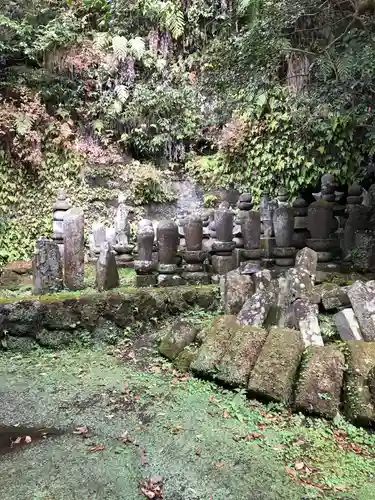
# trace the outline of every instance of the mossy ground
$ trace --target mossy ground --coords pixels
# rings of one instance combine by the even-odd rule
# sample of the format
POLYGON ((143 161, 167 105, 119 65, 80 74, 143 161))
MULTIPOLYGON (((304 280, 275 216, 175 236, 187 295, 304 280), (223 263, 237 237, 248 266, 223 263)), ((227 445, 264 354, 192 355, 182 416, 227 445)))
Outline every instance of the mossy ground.
MULTIPOLYGON (((171 366, 156 356, 151 346, 142 346, 133 342, 133 355, 117 357, 121 349, 90 348, 78 347, 56 352, 39 350, 26 355, 0 354, 0 380, 2 391, 0 422, 11 425, 50 426, 65 429, 63 436, 31 443, 1 456, 0 481, 0 498, 7 500, 135 500, 144 498, 140 492, 140 486, 151 474, 164 477, 164 499, 169 500, 210 500, 339 498, 367 500, 375 499, 374 461, 375 437, 338 419, 333 423, 291 414, 281 408, 246 400, 244 393, 225 391, 210 383, 173 372, 171 366), (89 433, 86 437, 72 432, 78 426, 87 426, 89 433), (147 362, 136 363, 144 350, 148 350, 147 362), (105 449, 89 451, 99 445, 105 449), (127 436, 123 443, 119 436, 127 436)), ((204 323, 212 320, 201 313, 197 318, 204 323)))
MULTIPOLYGON (((53 295, 56 296, 72 296, 98 292, 96 291, 95 284, 95 275, 96 277, 95 265, 91 264, 85 264, 85 289, 76 292, 64 291, 53 295)), ((30 284, 20 286, 17 288, 8 289, 5 287, 0 287, 0 299, 18 298, 27 298, 32 296, 32 280, 30 277, 30 284)), ((128 287, 135 286, 135 272, 133 269, 123 268, 118 268, 120 280, 120 287, 128 287)))

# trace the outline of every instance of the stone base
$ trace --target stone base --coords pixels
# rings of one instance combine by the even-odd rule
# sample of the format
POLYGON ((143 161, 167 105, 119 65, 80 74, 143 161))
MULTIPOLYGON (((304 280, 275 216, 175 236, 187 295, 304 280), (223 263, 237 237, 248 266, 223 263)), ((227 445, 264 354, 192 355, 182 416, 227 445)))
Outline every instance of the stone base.
POLYGON ((266 259, 271 257, 273 253, 273 251, 276 246, 275 238, 273 237, 261 237, 261 247, 263 251, 263 254, 266 259))
POLYGON ((182 266, 182 271, 188 273, 204 272, 204 265, 200 263, 196 263, 192 264, 186 264, 182 266))
POLYGON ((156 269, 155 263, 152 261, 145 261, 135 260, 133 263, 133 268, 137 271, 135 272, 140 272, 140 274, 149 274, 156 269))
POLYGON ((157 275, 153 274, 145 274, 143 275, 137 275, 136 278, 136 287, 152 287, 156 286, 157 282, 157 275))
POLYGON ((242 255, 242 260, 246 260, 244 261, 251 260, 257 260, 261 259, 262 253, 262 249, 260 248, 256 249, 241 249, 242 255))
POLYGON ((157 285, 161 287, 178 286, 185 284, 183 279, 180 275, 174 274, 159 274, 157 278, 157 285))
POLYGON ((216 274, 223 275, 236 268, 236 264, 235 255, 233 254, 228 256, 214 255, 212 257, 212 263, 213 273, 216 274))
POLYGON ((317 259, 318 263, 328 263, 333 261, 334 259, 334 255, 332 252, 326 251, 321 251, 317 252, 317 259))
POLYGON ((306 245, 306 240, 309 238, 310 234, 308 230, 306 229, 299 229, 294 231, 292 242, 294 247, 298 249, 303 249, 306 245))
POLYGON ((295 259, 293 258, 276 258, 275 260, 275 264, 276 266, 285 267, 293 267, 295 262, 295 259))
POLYGON ((185 272, 183 273, 182 274, 182 279, 189 285, 210 284, 211 281, 210 277, 207 273, 203 272, 185 272))
POLYGON ((188 264, 193 264, 203 262, 207 257, 207 252, 202 250, 200 251, 189 251, 185 250, 180 252, 180 254, 183 260, 188 264))
POLYGON ((294 221, 294 229, 297 230, 305 230, 308 226, 308 217, 306 216, 295 216, 294 221))
POLYGON ((294 258, 296 254, 296 248, 294 247, 286 247, 282 248, 280 247, 274 247, 272 256, 276 259, 294 259, 294 258))
POLYGON ((262 267, 266 269, 270 269, 275 263, 274 259, 270 258, 264 258, 261 260, 262 266, 262 267))
POLYGON ((178 268, 177 264, 163 264, 159 263, 158 266, 158 272, 161 274, 165 274, 172 275, 176 273, 178 268))
POLYGON ((317 252, 331 252, 335 250, 338 246, 338 242, 337 238, 317 239, 308 238, 306 241, 306 246, 317 252))
POLYGON ((243 260, 243 248, 236 248, 233 253, 234 253, 235 263, 236 261, 236 267, 240 267, 240 265, 243 260))

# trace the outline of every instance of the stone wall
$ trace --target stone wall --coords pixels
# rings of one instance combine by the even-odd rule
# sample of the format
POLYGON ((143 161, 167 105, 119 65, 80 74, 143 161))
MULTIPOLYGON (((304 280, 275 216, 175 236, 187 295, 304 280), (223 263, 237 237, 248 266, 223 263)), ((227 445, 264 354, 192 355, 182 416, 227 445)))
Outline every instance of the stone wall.
POLYGON ((139 324, 147 325, 152 318, 161 318, 181 313, 196 305, 208 310, 218 308, 218 291, 216 286, 187 287, 159 289, 120 289, 109 292, 87 294, 83 296, 72 294, 59 294, 32 299, 7 301, 0 301, 0 335, 3 347, 10 349, 29 348, 38 345, 54 348, 83 338, 91 342, 113 342, 124 337, 124 329, 139 324))

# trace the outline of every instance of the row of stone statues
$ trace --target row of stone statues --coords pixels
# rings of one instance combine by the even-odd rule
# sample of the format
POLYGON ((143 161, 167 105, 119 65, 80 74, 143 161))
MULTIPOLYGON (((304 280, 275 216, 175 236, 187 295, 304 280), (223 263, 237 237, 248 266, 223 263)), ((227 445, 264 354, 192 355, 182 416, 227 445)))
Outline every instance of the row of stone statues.
MULTIPOLYGON (((90 260, 97 263, 97 285, 100 290, 118 286, 118 266, 134 266, 138 286, 173 285, 185 283, 207 283, 241 265, 249 270, 273 266, 281 268, 293 267, 296 251, 306 246, 317 252, 319 265, 334 270, 338 265, 338 258, 349 259, 360 234, 364 244, 375 250, 375 237, 372 231, 372 223, 375 219, 373 203, 363 204, 363 189, 356 184, 349 188, 346 204, 342 203, 344 194, 338 191, 333 177, 326 174, 321 178, 321 191, 314 194, 315 201, 309 205, 300 195, 291 205, 285 190, 280 190, 277 197, 273 200, 266 196, 262 197, 259 211, 254 211, 251 193, 244 193, 239 198, 236 209, 230 209, 228 202, 222 202, 216 210, 207 210, 174 221, 168 220, 158 222, 155 229, 151 221, 144 219, 138 222, 137 230, 132 234, 131 225, 134 220, 134 210, 126 205, 124 197, 120 195, 113 226, 107 227, 100 223, 93 224, 89 239, 89 252, 90 260)), ((64 192, 59 192, 53 211, 53 232, 52 241, 43 238, 37 241, 34 259, 34 293, 43 293, 60 289, 64 286, 69 289, 79 289, 84 286, 83 269, 85 255, 84 238, 84 221, 82 209, 72 208, 64 192), (62 256, 62 262, 58 264, 58 254, 62 256)), ((375 190, 370 190, 370 199, 375 190)))

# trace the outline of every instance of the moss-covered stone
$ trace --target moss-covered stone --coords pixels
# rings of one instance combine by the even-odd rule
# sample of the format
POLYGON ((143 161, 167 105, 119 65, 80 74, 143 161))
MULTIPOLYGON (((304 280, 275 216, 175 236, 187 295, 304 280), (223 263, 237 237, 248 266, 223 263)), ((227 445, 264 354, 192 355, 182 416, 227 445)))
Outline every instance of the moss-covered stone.
POLYGON ((159 346, 159 353, 171 360, 173 360, 180 354, 183 349, 194 341, 197 334, 197 329, 188 322, 181 320, 176 320, 170 327, 162 339, 159 346))
POLYGON ((14 337, 8 336, 2 343, 7 350, 14 351, 28 352, 34 349, 38 346, 37 342, 33 339, 29 337, 14 337))
POLYGON ((375 366, 375 342, 349 341, 347 344, 347 369, 345 377, 344 392, 345 413, 348 419, 362 425, 367 425, 375 420, 375 408, 371 396, 368 383, 368 378, 371 371, 375 366))
POLYGON ((259 397, 287 404, 290 402, 296 373, 299 366, 304 347, 300 332, 293 329, 273 327, 270 331, 256 363, 250 375, 248 387, 250 393, 259 397))
POLYGON ((52 348, 58 348, 63 346, 68 345, 73 342, 76 337, 71 331, 61 330, 52 330, 42 329, 36 334, 36 339, 41 346, 52 348))
POLYGON ((238 327, 236 316, 228 315, 219 317, 215 320, 204 341, 198 352, 197 357, 190 367, 196 373, 206 376, 214 377, 217 371, 217 367, 219 363, 228 349, 231 341, 232 335, 237 331, 238 327))
POLYGON ((180 371, 185 372, 189 370, 191 365, 196 358, 199 350, 198 345, 192 344, 185 347, 175 359, 174 362, 174 366, 180 371))
POLYGON ((92 336, 92 341, 97 343, 114 344, 118 341, 123 337, 124 331, 113 322, 102 318, 100 318, 95 328, 92 333, 91 338, 92 336))
MULTIPOLYGON (((81 295, 77 293, 60 293, 52 295, 18 300, 10 299, 6 301, 0 301, 0 327, 11 336, 36 337, 43 339, 47 337, 46 330, 53 332, 64 332, 59 343, 66 343, 69 336, 74 338, 82 331, 90 333, 93 338, 103 338, 102 333, 96 331, 98 324, 105 320, 112 323, 121 329, 158 318, 162 318, 185 311, 196 304, 207 309, 214 309, 219 305, 218 288, 214 286, 183 286, 175 288, 151 289, 122 288, 114 291, 81 295)), ((50 345, 48 339, 46 345, 50 345)), ((53 346, 56 340, 52 340, 53 346)))
POLYGON ((339 410, 345 363, 344 355, 335 345, 329 345, 324 347, 318 346, 313 346, 308 348, 305 353, 301 366, 300 374, 296 390, 295 405, 296 409, 302 411, 319 415, 328 418, 334 418, 339 410))
POLYGON ((261 328, 248 325, 237 325, 237 329, 233 333, 228 349, 219 363, 217 367, 217 371, 215 378, 225 384, 235 387, 247 387, 250 373, 255 364, 267 336, 268 332, 261 328))

